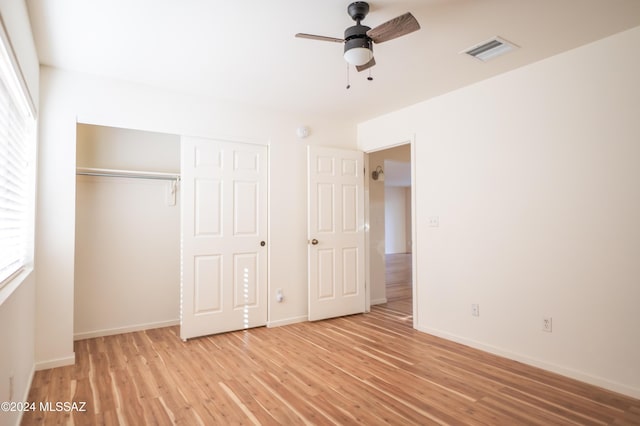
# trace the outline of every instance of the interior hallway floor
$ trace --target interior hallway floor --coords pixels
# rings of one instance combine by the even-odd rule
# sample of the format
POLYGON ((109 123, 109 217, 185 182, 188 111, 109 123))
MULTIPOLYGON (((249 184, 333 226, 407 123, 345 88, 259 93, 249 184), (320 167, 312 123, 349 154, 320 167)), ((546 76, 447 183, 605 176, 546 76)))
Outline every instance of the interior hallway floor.
POLYGON ((412 253, 399 253, 397 254, 386 254, 386 293, 387 303, 383 305, 390 309, 410 315, 412 315, 413 311, 412 282, 412 253))

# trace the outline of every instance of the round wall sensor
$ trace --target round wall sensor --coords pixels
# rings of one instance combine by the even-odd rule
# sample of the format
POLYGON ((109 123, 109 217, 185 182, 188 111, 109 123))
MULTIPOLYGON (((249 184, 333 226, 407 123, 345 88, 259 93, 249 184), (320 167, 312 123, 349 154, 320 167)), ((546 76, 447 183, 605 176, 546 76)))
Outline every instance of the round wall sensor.
POLYGON ((309 134, 309 128, 306 126, 301 126, 299 127, 298 127, 296 132, 298 137, 301 138, 306 138, 309 134))

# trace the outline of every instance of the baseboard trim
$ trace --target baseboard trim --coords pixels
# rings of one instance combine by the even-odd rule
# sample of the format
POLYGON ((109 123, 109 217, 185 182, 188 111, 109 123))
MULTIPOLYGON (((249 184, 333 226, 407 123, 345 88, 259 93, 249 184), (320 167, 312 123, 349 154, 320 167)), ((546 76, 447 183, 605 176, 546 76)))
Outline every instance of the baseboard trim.
POLYGON ((180 323, 179 318, 174 320, 171 320, 140 324, 122 327, 98 330, 76 333, 74 335, 74 341, 98 337, 102 337, 107 336, 145 330, 179 325, 180 323))
POLYGON ((513 360, 570 378, 628 396, 638 399, 640 399, 640 389, 632 387, 603 378, 547 362, 487 344, 431 328, 417 326, 416 329, 423 332, 468 346, 477 349, 513 360))
POLYGON ((73 365, 75 364, 75 353, 73 353, 69 356, 59 358, 46 361, 37 362, 35 365, 35 370, 37 371, 66 366, 73 365))
POLYGON ((388 302, 387 298, 381 298, 379 299, 371 300, 370 304, 373 305, 383 304, 388 302))
POLYGON ((293 317, 280 320, 273 321, 269 321, 267 324, 268 329, 269 328, 283 326, 308 321, 308 316, 300 316, 296 317, 293 317))

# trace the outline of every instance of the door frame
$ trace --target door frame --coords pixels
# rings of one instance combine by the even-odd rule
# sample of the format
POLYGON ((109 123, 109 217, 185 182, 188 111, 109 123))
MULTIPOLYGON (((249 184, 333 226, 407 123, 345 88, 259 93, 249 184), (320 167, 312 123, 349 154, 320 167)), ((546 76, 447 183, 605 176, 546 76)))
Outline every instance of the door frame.
POLYGON ((411 167, 411 228, 412 270, 412 300, 413 310, 412 314, 413 322, 413 329, 417 328, 419 308, 418 301, 418 287, 416 282, 418 274, 417 253, 418 253, 417 234, 417 217, 416 194, 416 176, 417 170, 415 162, 416 157, 415 152, 416 148, 415 135, 412 135, 409 139, 364 151, 365 155, 364 163, 366 169, 365 184, 364 188, 365 194, 364 206, 365 222, 365 278, 366 286, 365 291, 366 307, 366 312, 370 312, 371 308, 371 261, 370 238, 370 193, 369 195, 371 181, 370 177, 371 169, 369 158, 369 154, 408 144, 410 147, 411 159, 410 163, 411 167))

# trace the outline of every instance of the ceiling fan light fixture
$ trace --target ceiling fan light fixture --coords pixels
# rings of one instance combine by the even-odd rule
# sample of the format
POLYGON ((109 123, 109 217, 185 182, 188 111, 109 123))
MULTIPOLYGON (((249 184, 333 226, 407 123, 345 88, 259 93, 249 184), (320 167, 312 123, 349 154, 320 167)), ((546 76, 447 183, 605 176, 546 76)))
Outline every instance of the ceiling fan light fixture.
POLYGON ((364 65, 370 61, 372 57, 372 53, 370 49, 364 48, 354 48, 345 52, 344 57, 347 62, 352 65, 356 66, 360 66, 364 65))
POLYGON ((344 59, 350 64, 356 66, 361 66, 367 64, 373 57, 371 40, 364 38, 353 38, 345 42, 344 59))

